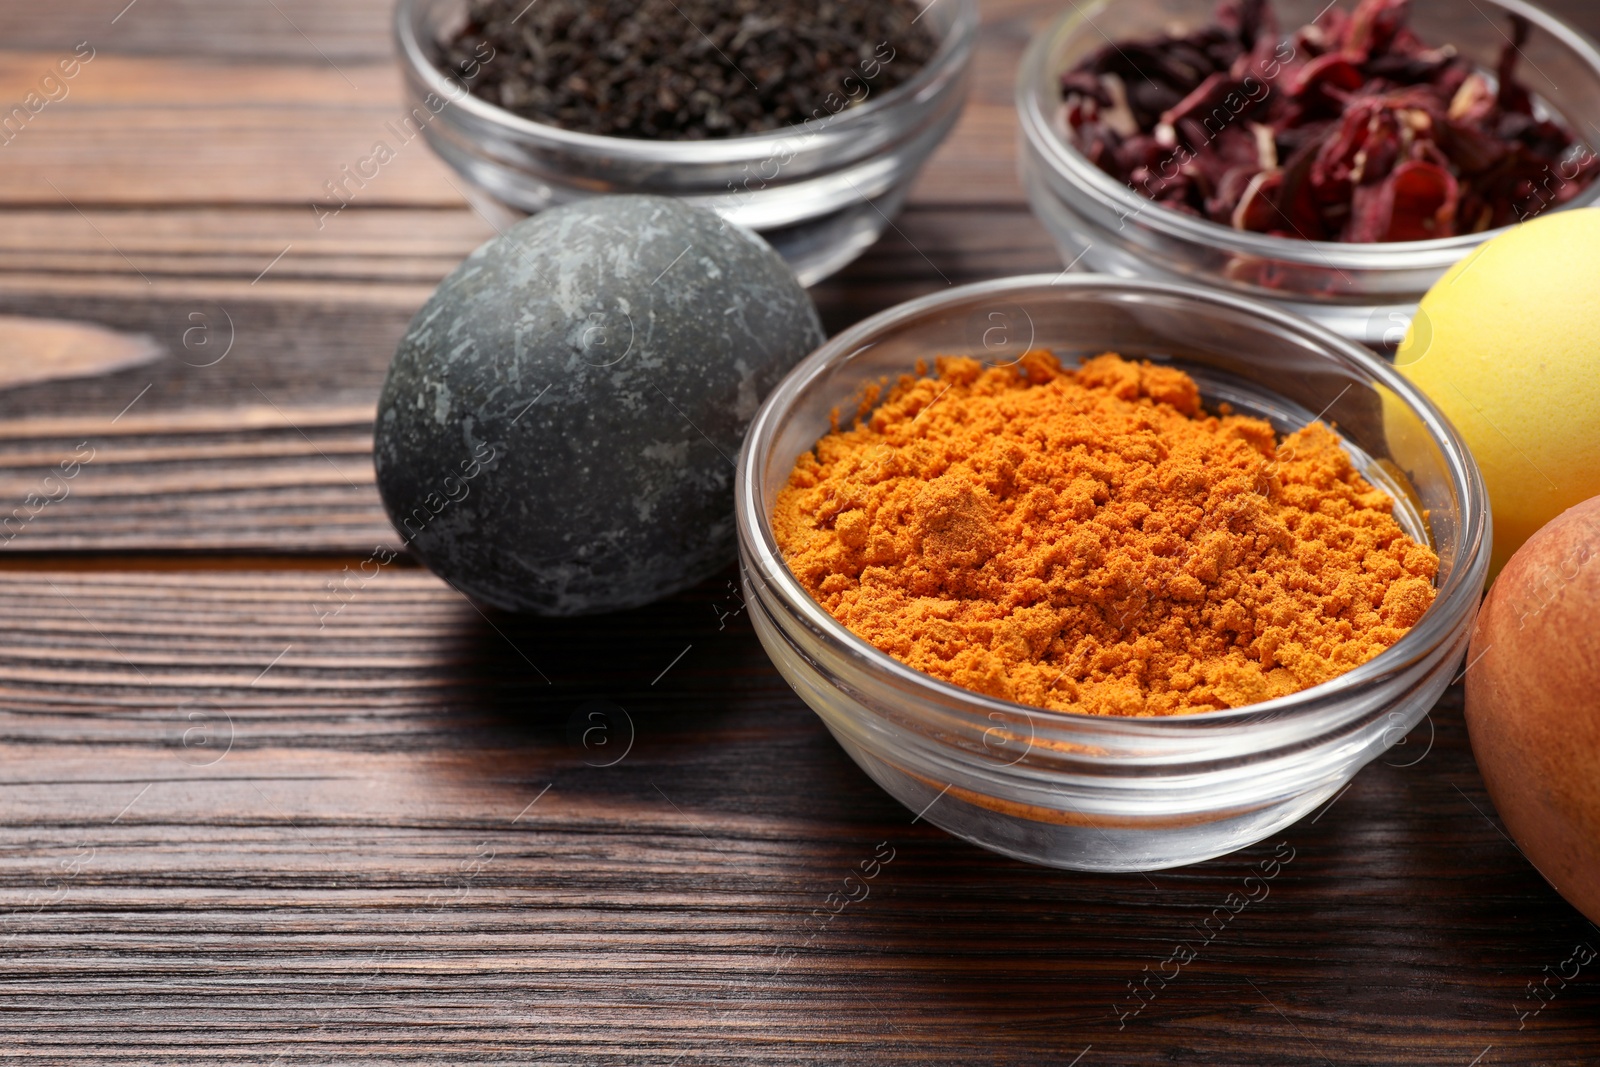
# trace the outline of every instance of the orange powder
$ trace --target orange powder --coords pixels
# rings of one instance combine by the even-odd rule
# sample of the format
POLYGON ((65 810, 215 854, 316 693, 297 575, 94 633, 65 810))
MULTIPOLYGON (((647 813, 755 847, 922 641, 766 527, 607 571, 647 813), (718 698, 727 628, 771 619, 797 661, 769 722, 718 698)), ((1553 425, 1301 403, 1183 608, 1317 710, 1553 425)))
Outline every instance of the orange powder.
POLYGON ((1202 413, 1196 383, 1179 370, 1103 355, 1067 371, 1046 351, 1032 351, 1015 366, 986 369, 971 358, 939 358, 936 378, 904 376, 860 426, 831 433, 799 459, 775 506, 774 530, 789 567, 810 594, 848 629, 913 668, 979 692, 1051 709, 1109 715, 1154 716, 1236 707, 1294 693, 1366 662, 1399 639, 1433 601, 1437 556, 1404 534, 1392 514, 1392 500, 1357 474, 1333 431, 1317 422, 1278 442, 1267 421, 1202 413))

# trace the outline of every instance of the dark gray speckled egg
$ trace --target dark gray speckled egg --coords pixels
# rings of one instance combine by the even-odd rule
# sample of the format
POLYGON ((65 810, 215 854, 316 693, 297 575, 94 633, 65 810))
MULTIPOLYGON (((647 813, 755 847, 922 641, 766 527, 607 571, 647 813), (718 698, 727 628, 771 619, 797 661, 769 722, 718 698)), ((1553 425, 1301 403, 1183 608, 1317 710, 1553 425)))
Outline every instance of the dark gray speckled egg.
POLYGON ((777 254, 757 236, 708 212, 665 197, 619 196, 590 199, 529 218, 474 251, 442 284, 413 319, 395 354, 379 403, 375 447, 378 487, 391 520, 406 542, 437 574, 474 599, 506 609, 556 615, 595 613, 641 605, 694 585, 734 558, 733 465, 745 430, 764 396, 793 364, 824 340, 813 302, 777 254))

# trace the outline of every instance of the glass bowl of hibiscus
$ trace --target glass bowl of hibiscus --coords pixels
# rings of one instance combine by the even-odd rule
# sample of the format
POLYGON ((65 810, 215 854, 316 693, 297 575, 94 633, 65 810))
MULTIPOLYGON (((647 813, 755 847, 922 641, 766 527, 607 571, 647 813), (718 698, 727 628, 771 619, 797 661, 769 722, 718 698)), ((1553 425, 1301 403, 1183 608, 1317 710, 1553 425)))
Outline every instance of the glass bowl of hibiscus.
POLYGON ((1522 0, 1101 0, 1071 3, 1057 23, 1033 40, 1019 72, 1016 100, 1024 137, 1020 168, 1030 201, 1071 267, 1131 278, 1186 280, 1269 301, 1382 351, 1399 345, 1421 297, 1447 270, 1499 232, 1544 212, 1594 206, 1600 197, 1600 50, 1583 34, 1550 13, 1522 0))

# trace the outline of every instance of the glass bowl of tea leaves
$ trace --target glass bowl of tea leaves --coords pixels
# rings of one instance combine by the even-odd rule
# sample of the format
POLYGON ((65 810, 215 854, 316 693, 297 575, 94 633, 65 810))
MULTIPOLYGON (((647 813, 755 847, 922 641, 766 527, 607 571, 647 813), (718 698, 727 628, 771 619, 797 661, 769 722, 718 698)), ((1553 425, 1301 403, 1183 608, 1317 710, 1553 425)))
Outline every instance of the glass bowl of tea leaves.
POLYGON ((776 248, 807 286, 837 271, 874 242, 899 210, 918 171, 952 128, 965 102, 978 23, 976 0, 945 0, 923 9, 907 0, 856 12, 859 25, 808 27, 810 6, 796 0, 738 19, 705 0, 679 0, 654 13, 651 3, 585 5, 563 0, 397 0, 394 25, 405 91, 404 136, 420 136, 465 180, 458 189, 498 227, 561 203, 618 192, 678 196, 758 232, 776 248), (910 15, 883 11, 904 4, 910 15))
POLYGON ((1022 130, 1021 174, 1031 205, 1072 267, 1130 278, 1188 281, 1267 301, 1382 351, 1402 341, 1421 297, 1444 273, 1500 231, 1544 211, 1590 207, 1600 201, 1600 50, 1576 28, 1523 0, 1103 0, 1067 4, 1059 20, 1033 40, 1019 71, 1015 98, 1022 130))

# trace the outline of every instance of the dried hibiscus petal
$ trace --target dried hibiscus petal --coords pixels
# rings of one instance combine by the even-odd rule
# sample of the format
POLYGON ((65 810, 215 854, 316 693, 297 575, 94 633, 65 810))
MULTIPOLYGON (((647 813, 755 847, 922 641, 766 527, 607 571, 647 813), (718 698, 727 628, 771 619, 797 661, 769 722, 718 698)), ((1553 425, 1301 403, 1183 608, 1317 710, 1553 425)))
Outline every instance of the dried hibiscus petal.
MULTIPOLYGON (((1284 166, 1284 181, 1277 198, 1277 204, 1283 223, 1283 235, 1309 240, 1324 240, 1328 238, 1330 213, 1327 204, 1312 179, 1319 142, 1310 141, 1300 147, 1284 166)), ((1343 214, 1348 213, 1348 195, 1335 201, 1346 205, 1343 214)), ((1336 224, 1332 233, 1340 232, 1336 224)))
POLYGON ((1282 217, 1276 204, 1276 197, 1284 184, 1284 174, 1281 170, 1260 172, 1250 178, 1233 211, 1232 224, 1237 229, 1265 233, 1281 228, 1287 220, 1282 217))
POLYGON ((1533 113, 1531 96, 1515 77, 1515 69, 1523 47, 1527 44, 1531 24, 1522 16, 1513 14, 1510 18, 1512 29, 1512 36, 1503 50, 1497 67, 1498 85, 1497 103, 1503 111, 1528 115, 1533 113))
POLYGON ((1295 76, 1289 80, 1285 90, 1293 97, 1304 97, 1317 90, 1322 90, 1325 86, 1344 91, 1339 97, 1362 87, 1366 79, 1357 66, 1344 53, 1330 52, 1317 57, 1296 72, 1295 76))
POLYGON ((1341 51, 1355 62, 1365 62, 1375 53, 1385 52, 1403 27, 1409 0, 1361 0, 1347 24, 1341 51))
POLYGON ((1503 226, 1571 200, 1600 178, 1600 159, 1563 122, 1547 117, 1515 73, 1531 27, 1515 16, 1492 80, 1446 46, 1431 46, 1406 26, 1408 0, 1359 0, 1348 14, 1335 6, 1284 38, 1267 0, 1220 0, 1214 22, 1189 33, 1107 44, 1062 76, 1065 120, 1080 150, 1096 165, 1164 206, 1239 229, 1307 239, 1363 242, 1431 239, 1503 226))
POLYGON ((1459 194, 1457 180, 1443 168, 1431 162, 1411 161, 1400 165, 1379 184, 1357 189, 1352 202, 1352 212, 1346 239, 1353 242, 1371 242, 1428 240, 1452 233, 1459 194))

